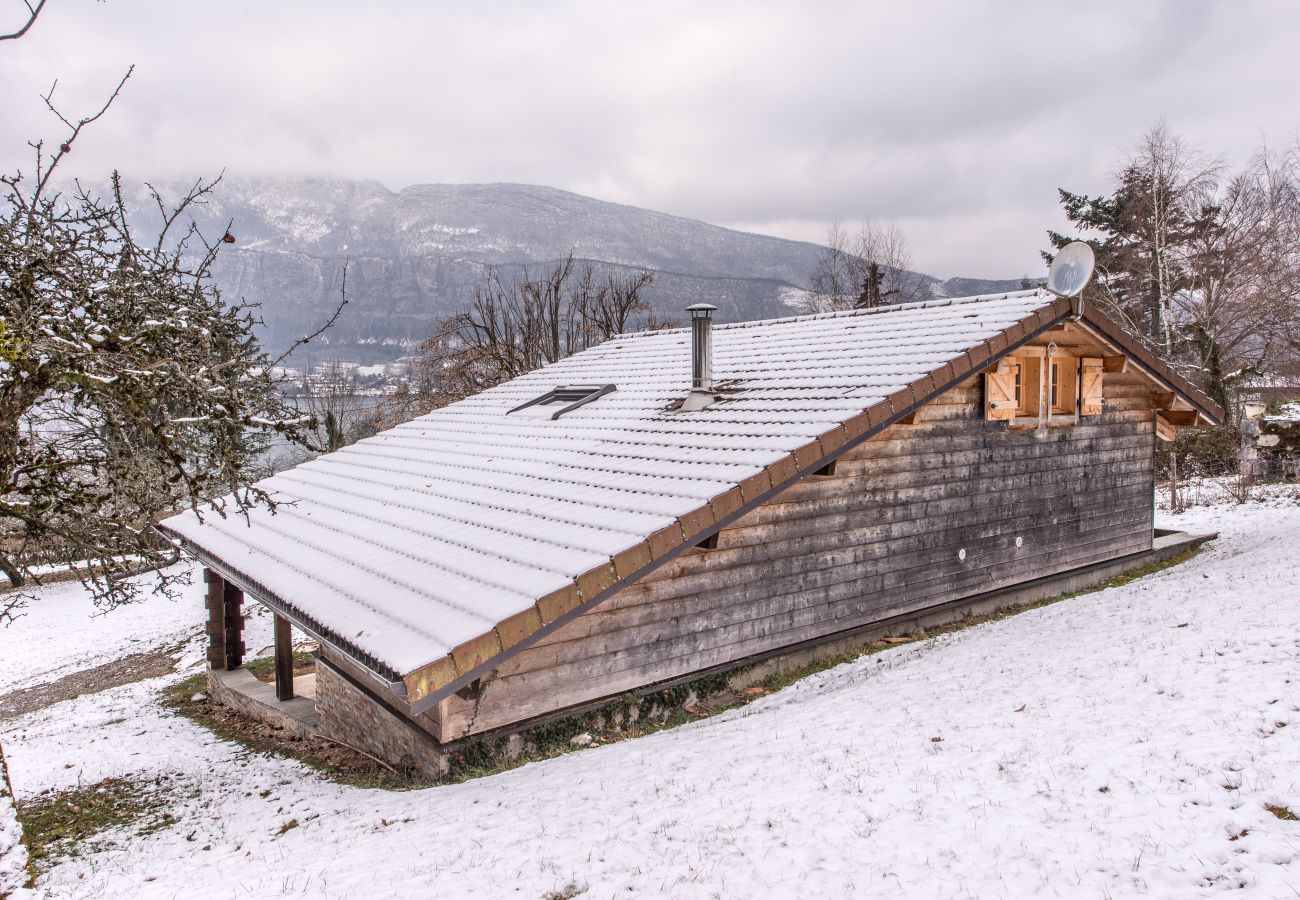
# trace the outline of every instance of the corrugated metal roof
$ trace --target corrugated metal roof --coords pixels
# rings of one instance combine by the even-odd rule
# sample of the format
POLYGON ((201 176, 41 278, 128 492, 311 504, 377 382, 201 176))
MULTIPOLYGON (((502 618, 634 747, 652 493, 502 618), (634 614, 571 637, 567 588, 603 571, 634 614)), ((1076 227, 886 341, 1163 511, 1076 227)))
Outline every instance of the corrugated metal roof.
POLYGON ((446 661, 448 672, 459 672, 503 647, 506 637, 453 664, 449 655, 513 618, 525 631, 536 630, 539 600, 566 590, 580 599, 624 576, 618 554, 635 554, 638 565, 657 553, 652 536, 671 532, 680 545, 679 523, 832 429, 1059 300, 1038 290, 879 309, 714 326, 713 374, 724 398, 699 412, 673 412, 690 387, 690 331, 681 329, 623 336, 275 476, 261 483, 280 503, 277 513, 255 509, 248 519, 182 514, 163 523, 172 532, 383 674, 402 676, 446 661), (612 383, 618 390, 555 419, 506 412, 560 385, 612 383))

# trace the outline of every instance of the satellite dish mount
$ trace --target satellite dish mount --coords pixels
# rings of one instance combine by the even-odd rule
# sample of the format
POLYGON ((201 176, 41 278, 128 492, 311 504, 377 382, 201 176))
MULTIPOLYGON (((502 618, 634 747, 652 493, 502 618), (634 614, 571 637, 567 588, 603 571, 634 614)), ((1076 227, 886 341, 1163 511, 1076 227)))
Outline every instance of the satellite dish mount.
POLYGON ((1074 241, 1062 248, 1055 256, 1049 269, 1046 287, 1048 291, 1059 297, 1071 299, 1075 317, 1082 315, 1083 307, 1082 299, 1078 297, 1091 279, 1095 266, 1095 255, 1090 245, 1081 241, 1074 241))

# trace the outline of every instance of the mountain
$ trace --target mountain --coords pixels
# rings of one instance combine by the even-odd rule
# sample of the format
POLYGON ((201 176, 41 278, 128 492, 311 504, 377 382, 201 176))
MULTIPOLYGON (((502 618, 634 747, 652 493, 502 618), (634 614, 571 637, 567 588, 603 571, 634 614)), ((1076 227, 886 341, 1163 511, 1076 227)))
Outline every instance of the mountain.
MULTIPOLYGON (((535 272, 572 250, 578 258, 594 261, 602 271, 651 268, 659 274, 645 297, 662 317, 679 320, 684 306, 706 300, 718 306, 720 322, 786 315, 806 284, 820 250, 820 245, 741 232, 631 206, 606 202, 549 187, 512 184, 419 184, 394 193, 376 181, 329 179, 224 180, 194 217, 207 234, 221 234, 228 224, 237 242, 221 253, 214 273, 225 297, 260 304, 266 347, 277 352, 324 321, 337 304, 345 260, 349 303, 338 323, 322 338, 330 353, 364 362, 392 359, 431 332, 435 318, 466 307, 487 266, 498 266, 508 278, 522 274, 525 265, 535 272)), ((927 278, 937 296, 955 296, 944 282, 927 278)), ((980 283, 995 291, 1018 287, 1018 281, 980 283)))

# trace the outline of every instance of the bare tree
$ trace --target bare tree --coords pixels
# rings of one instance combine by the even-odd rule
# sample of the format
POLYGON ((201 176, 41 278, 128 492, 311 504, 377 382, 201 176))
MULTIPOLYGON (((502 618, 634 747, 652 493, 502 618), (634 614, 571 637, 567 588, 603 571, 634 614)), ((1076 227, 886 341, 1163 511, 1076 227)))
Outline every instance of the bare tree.
POLYGON ((1300 215, 1300 184, 1294 155, 1280 156, 1261 148, 1246 168, 1207 191, 1190 235, 1179 249, 1185 285, 1170 299, 1174 360, 1199 371, 1202 383, 1213 398, 1227 409, 1235 384, 1247 378, 1263 376, 1295 360, 1300 322, 1300 247, 1295 223, 1300 215))
POLYGON ((1144 226, 1138 233, 1137 249, 1149 266, 1148 278, 1155 333, 1166 357, 1172 357, 1176 330, 1175 297, 1184 284, 1188 265, 1186 256, 1187 240, 1200 226, 1201 215, 1211 198, 1221 178, 1224 164, 1218 159, 1209 158, 1201 151, 1170 131, 1163 120, 1145 134, 1129 158, 1122 176, 1132 187, 1129 196, 1130 215, 1144 226))
POLYGON ((1274 372, 1300 374, 1300 139, 1287 152, 1276 153, 1262 146, 1252 165, 1262 184, 1267 204, 1266 227, 1269 238, 1269 291, 1278 301, 1272 311, 1274 353, 1270 366, 1274 372))
POLYGON ((410 368, 409 377, 379 409, 378 427, 385 427, 445 405, 595 345, 625 331, 663 327, 665 323, 655 317, 643 297, 643 291, 654 282, 653 271, 613 272, 600 279, 591 263, 577 266, 572 253, 535 277, 526 270, 517 282, 506 281, 497 267, 485 268, 483 281, 467 310, 438 320, 434 334, 424 342, 410 368))
POLYGON ((850 236, 837 219, 828 229, 823 248, 817 259, 810 281, 811 293, 801 303, 801 311, 808 313, 826 312, 834 310, 851 308, 855 293, 857 264, 850 249, 850 236))
MULTIPOLYGON (((170 200, 149 186, 155 219, 128 207, 117 171, 104 195, 78 184, 64 193, 53 178, 81 135, 108 111, 131 76, 130 68, 97 110, 82 117, 67 117, 55 102, 56 83, 41 99, 66 132, 51 152, 43 139, 32 142, 33 170, 0 175, 0 569, 15 588, 39 579, 43 566, 56 562, 82 579, 97 603, 110 607, 149 592, 169 593, 183 573, 161 570, 150 585, 124 576, 172 562, 177 550, 153 529, 159 517, 187 507, 203 515, 232 515, 275 503, 254 483, 264 473, 258 457, 271 438, 311 447, 312 417, 286 405, 277 393, 276 361, 265 356, 253 332, 259 323, 254 307, 225 302, 211 277, 219 250, 236 240, 228 227, 220 237, 202 234, 190 213, 208 199, 221 178, 197 182, 181 197, 170 200)), ((0 623, 9 621, 29 596, 20 590, 0 595, 0 623)), ((297 341, 288 353, 309 342, 338 318, 347 295, 323 328, 297 341)), ((30 6, 26 31, 44 6, 30 6)))
POLYGON ((887 303, 908 302, 923 298, 926 292, 922 278, 910 271, 911 255, 906 237, 896 222, 878 221, 867 218, 852 234, 837 221, 828 228, 825 247, 818 258, 810 280, 811 293, 801 302, 801 311, 811 313, 871 307, 887 303))
POLYGON ((372 433, 371 418, 373 407, 360 392, 354 369, 336 358, 330 360, 307 380, 309 389, 304 399, 304 407, 309 411, 316 426, 316 445, 324 452, 335 451, 372 433))
MULTIPOLYGON (((307 444, 309 419, 278 400, 272 362, 262 353, 252 333, 257 321, 251 308, 225 304, 211 281, 211 268, 223 241, 206 241, 193 224, 178 226, 182 212, 208 195, 216 182, 200 183, 173 205, 154 194, 162 214, 158 228, 145 241, 124 202, 116 173, 109 199, 80 189, 72 196, 47 193, 45 177, 26 192, 20 175, 0 178, 7 188, 0 228, 0 322, 5 344, 0 375, 0 568, 15 586, 38 576, 35 563, 61 562, 81 575, 97 600, 109 606, 135 598, 142 586, 121 576, 141 567, 156 567, 174 559, 174 549, 152 530, 157 517, 186 505, 199 511, 209 501, 219 516, 272 502, 253 482, 259 473, 256 458, 270 433, 307 444)), ((9 593, 0 604, 0 616, 12 613, 22 596, 9 593)), ((175 575, 163 573, 154 588, 165 591, 175 575)))
POLYGON ((570 345, 573 352, 593 346, 613 336, 633 329, 648 330, 664 327, 664 323, 652 313, 642 297, 642 291, 653 283, 655 275, 651 270, 609 273, 601 284, 597 282, 594 264, 586 262, 570 301, 581 327, 570 345))

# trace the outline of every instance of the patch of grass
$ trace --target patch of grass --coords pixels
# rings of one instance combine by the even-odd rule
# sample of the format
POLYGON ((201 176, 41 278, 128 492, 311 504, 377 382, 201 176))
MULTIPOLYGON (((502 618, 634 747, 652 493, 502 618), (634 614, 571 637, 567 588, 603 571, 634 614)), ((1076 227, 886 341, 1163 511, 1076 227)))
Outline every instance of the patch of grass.
POLYGON ((542 900, 572 900, 581 894, 586 892, 587 887, 581 887, 574 882, 570 882, 561 888, 555 890, 549 891, 543 895, 542 900))
POLYGON ((740 704, 740 696, 728 690, 729 674, 724 672, 642 694, 627 694, 591 711, 579 713, 534 726, 514 737, 522 745, 511 749, 511 737, 471 738, 450 747, 449 771, 437 780, 438 784, 457 783, 504 772, 530 762, 553 758, 585 748, 629 739, 676 727, 740 704), (575 745, 572 739, 584 734, 591 737, 591 741, 575 745))
POLYGON ((95 839, 108 829, 134 827, 133 834, 146 835, 170 826, 177 820, 167 810, 170 793, 163 778, 147 781, 124 778, 108 778, 96 784, 59 792, 48 792, 18 805, 18 815, 32 863, 38 870, 46 868, 59 858, 77 856, 100 849, 104 842, 95 839))
POLYGON ((1277 818, 1286 821, 1300 821, 1300 817, 1294 812, 1287 807, 1273 804, 1266 804, 1265 809, 1277 818))
POLYGON ((303 739, 246 717, 208 697, 206 674, 198 674, 169 686, 163 691, 163 705, 223 738, 240 744, 253 752, 265 755, 278 754, 298 760, 332 781, 358 787, 401 791, 430 786, 434 783, 413 771, 394 771, 361 754, 321 738, 303 739), (206 698, 197 702, 191 699, 198 693, 206 698))
POLYGON ((1201 552, 1202 544, 1197 544, 1167 559, 1150 563, 1139 568, 1122 573, 1094 586, 1057 595, 1037 601, 1013 606, 992 613, 964 618, 948 625, 928 631, 928 635, 952 633, 974 626, 1013 617, 1027 611, 1052 605, 1073 598, 1126 585, 1134 581, 1170 568, 1193 559, 1201 552))
MULTIPOLYGON (((262 681, 267 682, 274 680, 275 662, 274 656, 268 656, 249 660, 243 663, 243 668, 262 681)), ((292 653, 294 674, 301 675, 315 671, 315 655, 310 651, 296 651, 292 653)))

